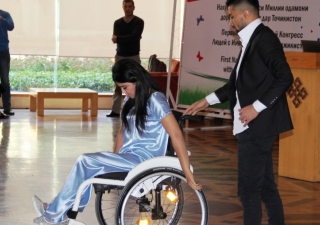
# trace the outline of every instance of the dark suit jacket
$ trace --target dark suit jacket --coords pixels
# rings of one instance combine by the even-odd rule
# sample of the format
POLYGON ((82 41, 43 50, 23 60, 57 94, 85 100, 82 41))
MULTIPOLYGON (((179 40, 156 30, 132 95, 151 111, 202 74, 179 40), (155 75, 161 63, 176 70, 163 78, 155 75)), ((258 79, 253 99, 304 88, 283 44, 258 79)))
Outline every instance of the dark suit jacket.
POLYGON ((248 124, 249 128, 258 136, 262 137, 266 137, 274 135, 293 129, 287 101, 285 93, 292 84, 293 80, 293 76, 285 57, 282 45, 277 37, 271 29, 261 23, 255 30, 252 35, 243 56, 242 62, 239 69, 238 77, 236 80, 236 73, 237 63, 230 76, 229 82, 215 92, 221 103, 229 100, 233 117, 233 110, 236 103, 236 91, 237 91, 241 108, 252 104, 257 100, 264 104, 267 108, 261 112, 257 117, 248 124))

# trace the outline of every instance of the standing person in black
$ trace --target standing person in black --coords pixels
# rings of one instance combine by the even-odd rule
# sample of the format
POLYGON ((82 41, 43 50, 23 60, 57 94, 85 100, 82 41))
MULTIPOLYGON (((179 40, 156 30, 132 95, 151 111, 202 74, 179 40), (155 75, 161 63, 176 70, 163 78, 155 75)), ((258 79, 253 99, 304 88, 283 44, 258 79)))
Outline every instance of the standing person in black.
POLYGON ((1 86, 3 87, 4 91, 1 95, 2 96, 2 100, 3 108, 4 108, 3 113, 0 113, 0 119, 3 119, 8 118, 8 115, 14 115, 14 113, 11 109, 11 99, 10 84, 9 77, 10 63, 9 42, 8 35, 8 31, 12 31, 14 28, 14 23, 11 16, 8 12, 1 10, 0 11, 0 72, 1 86))
MULTIPOLYGON (((125 58, 131 59, 141 64, 140 55, 140 41, 142 33, 144 28, 144 21, 140 18, 134 15, 133 12, 135 9, 134 0, 124 0, 122 4, 125 16, 119 19, 114 22, 114 29, 111 41, 117 45, 115 58, 115 62, 125 58)), ((111 111, 106 117, 119 117, 121 108, 122 97, 122 93, 121 88, 115 85, 113 96, 113 103, 111 111)))
POLYGON ((184 114, 195 114, 213 104, 229 101, 233 119, 233 133, 238 141, 238 195, 243 207, 243 215, 244 225, 260 225, 262 218, 261 200, 265 205, 270 225, 284 225, 284 215, 282 202, 274 179, 272 157, 272 146, 278 134, 293 129, 286 96, 286 92, 293 82, 293 76, 285 57, 282 45, 272 30, 261 23, 259 16, 259 0, 227 0, 226 4, 230 20, 228 24, 236 30, 242 43, 242 49, 235 67, 230 76, 229 82, 209 95, 190 106, 184 114))

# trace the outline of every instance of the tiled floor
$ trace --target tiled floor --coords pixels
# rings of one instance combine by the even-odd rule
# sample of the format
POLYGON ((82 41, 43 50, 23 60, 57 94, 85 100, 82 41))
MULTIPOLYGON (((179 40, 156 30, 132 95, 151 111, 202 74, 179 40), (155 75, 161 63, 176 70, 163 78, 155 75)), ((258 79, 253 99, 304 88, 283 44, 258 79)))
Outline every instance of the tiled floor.
MULTIPOLYGON (((0 225, 31 224, 36 215, 32 205, 31 198, 35 193, 44 200, 49 201, 58 193, 77 157, 85 152, 108 151, 113 151, 114 139, 119 127, 119 119, 106 118, 107 110, 99 110, 97 118, 92 118, 89 113, 84 113, 79 110, 45 110, 45 117, 39 117, 27 110, 15 110, 16 115, 7 120, 0 120, 0 128, 2 132, 0 152, 0 225)), ((237 155, 236 148, 236 140, 231 134, 230 123, 224 122, 222 129, 202 131, 185 131, 184 134, 188 149, 192 152, 191 161, 195 169, 195 175, 197 180, 204 185, 204 190, 208 201, 210 213, 209 220, 209 225, 232 224, 242 224, 241 219, 242 209, 236 194, 236 181, 237 177, 236 162, 237 155)), ((320 225, 320 183, 313 183, 290 179, 282 177, 276 177, 284 204, 287 225, 320 225)), ((98 225, 94 211, 94 195, 85 210, 78 215, 78 220, 82 221, 89 225, 98 225)), ((276 142, 274 149, 275 172, 277 172, 277 153, 278 147, 276 142)), ((200 126, 211 126, 210 121, 206 121, 200 126)), ((262 224, 267 224, 265 212, 262 224)))

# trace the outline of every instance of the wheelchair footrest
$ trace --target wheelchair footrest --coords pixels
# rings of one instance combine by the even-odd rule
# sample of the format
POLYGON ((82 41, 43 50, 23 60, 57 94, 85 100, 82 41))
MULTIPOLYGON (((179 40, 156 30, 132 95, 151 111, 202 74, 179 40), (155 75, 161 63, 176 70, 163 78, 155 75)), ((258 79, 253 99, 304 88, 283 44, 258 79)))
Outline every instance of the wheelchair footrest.
POLYGON ((76 219, 78 212, 76 211, 72 211, 72 208, 68 210, 67 214, 68 218, 72 219, 76 219))

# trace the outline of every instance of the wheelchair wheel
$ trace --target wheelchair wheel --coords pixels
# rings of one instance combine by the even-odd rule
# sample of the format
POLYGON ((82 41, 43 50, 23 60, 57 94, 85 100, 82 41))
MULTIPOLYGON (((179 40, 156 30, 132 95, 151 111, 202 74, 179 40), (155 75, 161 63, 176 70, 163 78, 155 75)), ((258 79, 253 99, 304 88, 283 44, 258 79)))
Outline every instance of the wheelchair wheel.
POLYGON ((194 225, 198 224, 202 225, 206 225, 208 220, 208 209, 206 200, 203 191, 195 191, 189 186, 183 173, 175 169, 169 168, 157 168, 155 169, 151 169, 137 176, 124 187, 119 199, 116 210, 116 225, 134 225, 139 224, 158 225, 162 224, 171 225, 194 225), (166 196, 170 192, 175 195, 175 199, 171 200, 166 196))
POLYGON ((115 223, 114 216, 115 210, 119 196, 122 190, 123 189, 119 189, 116 187, 113 188, 104 192, 98 192, 96 193, 95 206, 95 210, 97 219, 100 225, 114 225, 115 223))

